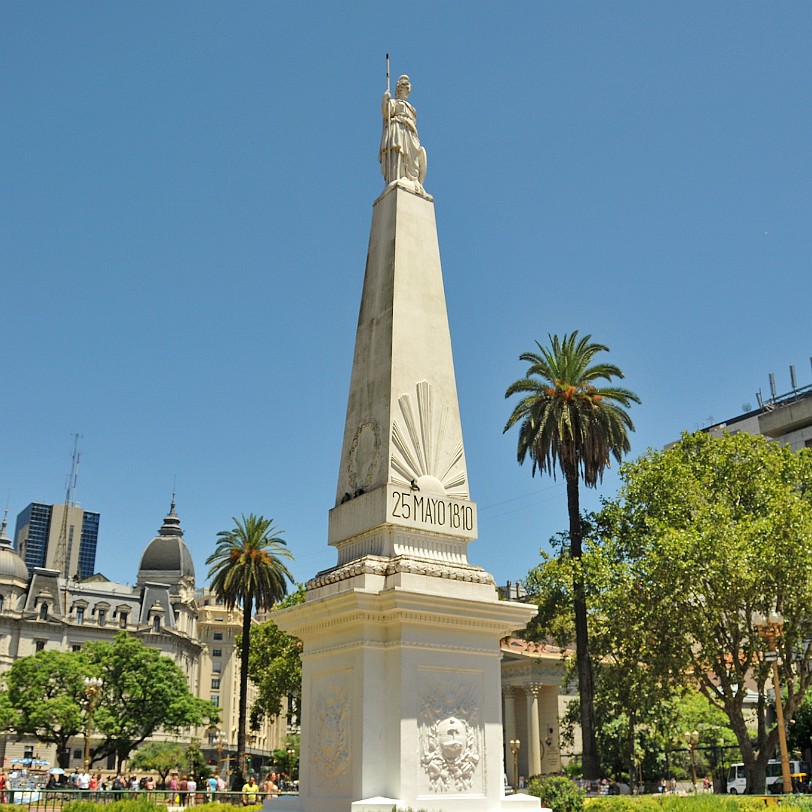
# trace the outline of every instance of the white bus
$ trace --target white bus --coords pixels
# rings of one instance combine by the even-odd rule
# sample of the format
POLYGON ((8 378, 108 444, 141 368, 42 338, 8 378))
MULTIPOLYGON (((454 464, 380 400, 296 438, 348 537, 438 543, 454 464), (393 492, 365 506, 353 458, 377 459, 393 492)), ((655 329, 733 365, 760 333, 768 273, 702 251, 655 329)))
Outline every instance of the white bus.
MULTIPOLYGON (((743 794, 746 790, 745 768, 743 763, 735 763, 730 766, 727 777, 727 793, 732 794, 743 794)), ((782 779, 782 771, 781 760, 773 759, 767 763, 766 784, 765 790, 769 792, 772 784, 782 779)), ((789 765, 791 774, 805 773, 809 776, 810 766, 806 761, 790 760, 789 765)))

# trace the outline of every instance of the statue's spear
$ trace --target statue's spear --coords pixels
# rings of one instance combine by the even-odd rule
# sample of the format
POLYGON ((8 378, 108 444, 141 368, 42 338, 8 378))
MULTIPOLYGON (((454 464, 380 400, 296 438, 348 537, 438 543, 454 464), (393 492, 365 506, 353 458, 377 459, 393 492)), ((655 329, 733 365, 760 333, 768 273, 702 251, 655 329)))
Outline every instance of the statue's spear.
MULTIPOLYGON (((391 145, 390 140, 391 126, 391 105, 387 100, 387 120, 386 124, 387 130, 386 135, 387 159, 387 170, 385 178, 387 185, 391 180, 391 145)), ((389 54, 386 52, 386 87, 387 97, 391 99, 390 86, 390 63, 389 54)))

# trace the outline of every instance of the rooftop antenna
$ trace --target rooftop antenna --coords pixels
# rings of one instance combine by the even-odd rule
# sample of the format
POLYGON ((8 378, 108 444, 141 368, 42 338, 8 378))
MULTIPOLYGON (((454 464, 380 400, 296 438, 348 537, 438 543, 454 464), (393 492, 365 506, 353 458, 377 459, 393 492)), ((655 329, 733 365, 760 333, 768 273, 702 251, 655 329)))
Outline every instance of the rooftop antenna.
POLYGON ((71 458, 71 468, 67 478, 65 503, 75 507, 75 492, 78 479, 78 473, 81 453, 78 450, 78 440, 82 436, 77 433, 73 433, 74 441, 74 446, 71 458))
POLYGON ((78 449, 78 441, 82 435, 73 432, 74 444, 71 460, 71 468, 67 480, 65 500, 58 541, 54 553, 53 568, 59 570, 62 577, 67 577, 67 530, 69 509, 74 503, 75 490, 78 479, 78 472, 80 457, 78 449))
POLYGON ((758 404, 759 408, 763 410, 764 409, 764 405, 763 403, 761 390, 759 389, 756 393, 756 397, 758 404))
POLYGON ((774 402, 776 399, 776 394, 775 377, 774 373, 769 373, 770 388, 771 392, 772 401, 774 402))
POLYGON ((789 368, 790 371, 791 385, 794 394, 797 389, 796 377, 794 365, 790 365, 789 368))

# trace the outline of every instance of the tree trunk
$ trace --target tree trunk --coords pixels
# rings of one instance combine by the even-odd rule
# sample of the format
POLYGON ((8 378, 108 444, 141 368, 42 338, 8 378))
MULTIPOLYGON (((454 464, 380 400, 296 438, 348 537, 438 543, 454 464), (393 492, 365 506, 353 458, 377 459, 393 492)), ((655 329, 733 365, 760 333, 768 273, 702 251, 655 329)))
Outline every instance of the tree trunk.
POLYGON ((240 686, 237 755, 236 762, 232 776, 232 791, 241 791, 245 782, 244 775, 246 752, 246 737, 248 686, 248 658, 250 646, 251 617, 253 606, 253 595, 249 592, 245 597, 243 605, 243 620, 240 656, 240 686))
POLYGON ((766 791, 766 781, 767 765, 759 758, 751 765, 745 764, 745 772, 747 785, 746 794, 764 794, 766 791))
POLYGON ((628 765, 629 783, 631 791, 635 787, 636 781, 636 763, 635 759, 636 743, 635 733, 636 715, 630 708, 629 718, 628 737, 628 765))
MULTIPOLYGON (((740 705, 725 707, 731 729, 736 736, 744 765, 747 784, 746 793, 751 794, 761 794, 765 792, 767 764, 770 757, 774 752, 777 743, 778 731, 775 727, 768 733, 765 726, 759 726, 762 731, 755 745, 751 738, 751 731, 747 726, 740 705)), ((763 689, 758 699, 760 705, 763 699, 763 689)))
MULTIPOLYGON (((584 779, 593 781, 599 779, 599 765, 594 714, 594 685, 592 661, 588 643, 587 614, 586 598, 583 574, 579 565, 574 576, 573 593, 573 604, 575 621, 576 657, 579 691, 582 740, 582 766, 584 779)), ((582 530, 579 500, 579 478, 577 470, 565 473, 566 479, 569 520, 570 552, 571 558, 579 562, 582 556, 582 530)))

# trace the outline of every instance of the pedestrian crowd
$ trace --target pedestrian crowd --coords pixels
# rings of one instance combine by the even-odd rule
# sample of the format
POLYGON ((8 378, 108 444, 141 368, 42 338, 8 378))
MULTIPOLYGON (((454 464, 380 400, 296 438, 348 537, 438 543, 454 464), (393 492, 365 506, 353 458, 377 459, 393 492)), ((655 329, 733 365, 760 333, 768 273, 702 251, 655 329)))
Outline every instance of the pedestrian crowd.
MULTIPOLYGON (((49 773, 45 790, 76 790, 85 794, 110 793, 109 797, 118 800, 146 793, 148 799, 165 800, 169 805, 183 807, 192 806, 200 802, 213 800, 216 794, 228 791, 226 781, 218 774, 214 774, 198 783, 192 775, 172 773, 163 784, 150 775, 139 777, 135 775, 90 773, 82 769, 75 769, 69 774, 49 773)), ((252 774, 243 785, 239 796, 243 806, 259 805, 264 800, 280 796, 280 773, 269 772, 260 785, 252 774)), ((0 803, 6 803, 8 780, 4 772, 0 769, 0 803)))

